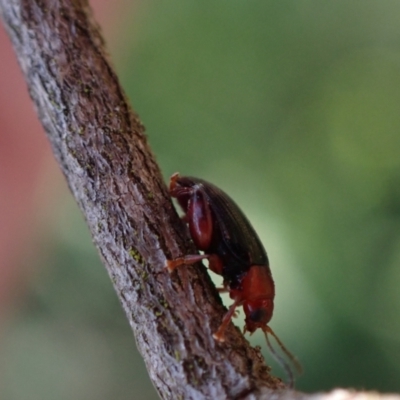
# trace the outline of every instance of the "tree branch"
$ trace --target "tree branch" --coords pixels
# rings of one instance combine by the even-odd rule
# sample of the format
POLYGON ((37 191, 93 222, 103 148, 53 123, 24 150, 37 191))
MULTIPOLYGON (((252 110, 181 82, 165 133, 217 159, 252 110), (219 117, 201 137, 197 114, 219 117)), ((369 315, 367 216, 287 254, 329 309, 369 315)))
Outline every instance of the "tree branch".
POLYGON ((303 394, 286 391, 272 391, 283 387, 281 381, 271 376, 258 350, 252 349, 238 330, 231 325, 227 331, 227 342, 220 344, 211 337, 220 323, 225 310, 203 266, 182 268, 170 275, 164 268, 165 261, 195 251, 185 229, 173 208, 160 172, 147 143, 143 126, 131 109, 106 54, 102 37, 85 0, 0 0, 0 13, 13 44, 40 119, 51 143, 54 153, 91 230, 94 242, 98 249, 135 335, 138 347, 145 361, 151 378, 161 397, 165 399, 202 399, 305 398, 303 394))
POLYGON ((138 347, 145 360, 150 376, 162 398, 238 398, 257 391, 261 387, 277 388, 281 386, 280 380, 270 377, 259 353, 250 347, 238 330, 231 327, 227 333, 227 343, 219 344, 212 337, 222 318, 224 310, 213 286, 203 268, 184 268, 170 275, 164 268, 165 260, 194 252, 183 226, 173 208, 160 172, 143 134, 144 129, 138 118, 132 111, 105 52, 103 40, 85 1, 23 0, 0 0, 0 7, 3 20, 13 43, 31 95, 54 152, 71 190, 85 216, 94 240, 114 285, 135 335, 138 347))

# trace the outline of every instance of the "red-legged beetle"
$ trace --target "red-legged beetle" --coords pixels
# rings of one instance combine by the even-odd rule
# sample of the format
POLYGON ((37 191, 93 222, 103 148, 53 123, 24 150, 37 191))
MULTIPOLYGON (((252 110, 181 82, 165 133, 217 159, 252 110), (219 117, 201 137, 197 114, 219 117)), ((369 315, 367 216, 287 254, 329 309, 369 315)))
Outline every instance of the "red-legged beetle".
POLYGON ((179 266, 192 264, 203 259, 207 259, 209 263, 209 269, 223 277, 224 288, 220 291, 228 291, 230 296, 234 301, 225 315, 219 328, 213 335, 215 339, 221 342, 225 341, 224 332, 235 313, 236 307, 243 306, 245 317, 245 323, 244 332, 248 331, 252 333, 259 328, 263 330, 269 348, 272 354, 287 372, 289 379, 289 385, 293 386, 294 379, 292 370, 285 360, 280 357, 273 348, 269 340, 268 334, 272 335, 300 373, 301 367, 296 358, 290 353, 268 325, 273 313, 275 289, 266 252, 257 234, 244 214, 232 199, 218 187, 201 179, 181 176, 176 172, 170 179, 170 195, 176 198, 185 213, 184 220, 188 225, 192 239, 197 248, 205 254, 189 255, 166 262, 170 272, 179 266))

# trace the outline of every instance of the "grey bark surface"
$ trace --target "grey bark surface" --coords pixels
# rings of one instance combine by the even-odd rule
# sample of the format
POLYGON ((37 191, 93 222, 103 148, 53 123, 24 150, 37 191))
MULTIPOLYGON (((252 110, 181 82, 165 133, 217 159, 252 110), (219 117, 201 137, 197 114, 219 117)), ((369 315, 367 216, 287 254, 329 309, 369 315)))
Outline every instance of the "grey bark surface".
MULTIPOLYGON (((102 259, 134 333, 138 348, 144 359, 151 378, 161 398, 166 399, 244 399, 267 398, 273 399, 338 398, 337 394, 308 396, 284 389, 284 385, 270 374, 259 351, 250 347, 239 330, 230 325, 225 343, 217 343, 212 336, 220 324, 225 310, 203 266, 181 268, 170 275, 164 268, 165 260, 195 252, 188 236, 187 231, 174 210, 161 174, 146 140, 143 126, 131 108, 108 59, 99 28, 94 21, 87 0, 0 0, 0 14, 13 44, 31 96, 51 144, 55 156, 65 176, 71 191, 84 215, 102 259)), ((354 398, 355 393, 342 391, 340 398, 354 398)))
POLYGON ((108 59, 103 40, 86 1, 82 0, 0 0, 0 10, 3 21, 11 39, 40 119, 51 143, 56 158, 83 213, 130 324, 152 380, 160 396, 165 399, 242 398, 257 394, 261 387, 275 389, 282 386, 279 380, 271 377, 261 355, 250 347, 239 331, 232 326, 228 329, 226 344, 217 343, 212 336, 222 319, 224 308, 204 268, 182 268, 170 275, 164 268, 165 259, 195 252, 185 228, 174 210, 161 174, 147 143, 143 126, 131 108, 108 59))

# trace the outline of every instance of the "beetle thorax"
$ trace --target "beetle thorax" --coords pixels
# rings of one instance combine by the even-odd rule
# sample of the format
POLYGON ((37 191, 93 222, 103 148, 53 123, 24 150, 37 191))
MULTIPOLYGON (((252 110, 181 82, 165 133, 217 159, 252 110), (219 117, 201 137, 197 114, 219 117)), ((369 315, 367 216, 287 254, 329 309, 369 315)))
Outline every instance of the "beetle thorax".
POLYGON ((267 266, 259 265, 253 265, 243 277, 241 284, 240 290, 235 290, 236 298, 240 298, 243 303, 243 309, 246 317, 245 321, 246 325, 246 330, 253 332, 258 328, 266 326, 272 317, 274 305, 274 297, 275 293, 274 284, 269 268, 267 266))

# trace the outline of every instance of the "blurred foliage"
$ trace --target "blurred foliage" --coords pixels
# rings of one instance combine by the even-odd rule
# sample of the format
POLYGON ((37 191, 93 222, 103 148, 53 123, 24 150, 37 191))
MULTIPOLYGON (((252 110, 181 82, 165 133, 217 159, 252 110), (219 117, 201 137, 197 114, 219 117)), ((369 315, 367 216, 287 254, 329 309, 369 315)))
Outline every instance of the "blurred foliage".
MULTIPOLYGON (((235 198, 260 233, 268 251, 277 289, 276 309, 271 325, 304 365, 305 373, 298 381, 298 388, 304 390, 325 390, 338 386, 394 391, 400 391, 400 270, 400 112, 400 31, 398 27, 400 3, 393 0, 319 2, 315 0, 200 2, 183 0, 167 2, 148 1, 121 19, 121 46, 115 57, 124 86, 147 129, 150 142, 166 177, 175 171, 204 178, 217 184, 235 198)), ((57 373, 61 392, 66 385, 65 375, 81 392, 64 397, 106 399, 124 381, 127 391, 112 398, 150 398, 151 390, 132 348, 132 339, 105 275, 88 241, 88 251, 79 240, 74 245, 60 235, 48 261, 47 278, 36 281, 27 307, 12 326, 8 358, 22 367, 27 377, 34 369, 42 385, 40 374, 47 368, 48 380, 57 373), (91 396, 82 394, 93 383, 91 396)), ((255 334, 252 343, 263 345, 263 337, 255 334)), ((75 235, 81 235, 82 224, 76 222, 75 235)), ((39 398, 64 398, 59 394, 39 398)))
POLYGON ((400 324, 400 156, 400 33, 398 26, 400 3, 393 1, 324 2, 287 0, 278 2, 188 2, 148 3, 133 29, 125 31, 135 50, 120 54, 119 63, 125 86, 148 129, 149 139, 166 174, 176 171, 205 178, 221 186, 237 200, 259 231, 269 253, 277 288, 277 305, 272 325, 304 363, 305 373, 297 385, 304 390, 318 390, 338 386, 361 387, 386 391, 400 390, 399 336, 400 324))
POLYGON ((58 199, 60 210, 53 216, 50 229, 45 236, 42 255, 35 263, 37 272, 31 289, 21 305, 19 315, 10 322, 0 349, 1 387, 1 399, 32 400, 63 399, 87 400, 130 399, 145 400, 158 398, 150 382, 142 360, 134 345, 133 335, 104 268, 100 264, 98 255, 93 246, 86 226, 71 197, 66 201, 58 199))

